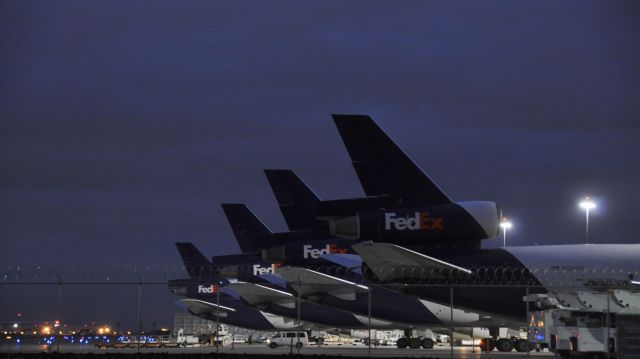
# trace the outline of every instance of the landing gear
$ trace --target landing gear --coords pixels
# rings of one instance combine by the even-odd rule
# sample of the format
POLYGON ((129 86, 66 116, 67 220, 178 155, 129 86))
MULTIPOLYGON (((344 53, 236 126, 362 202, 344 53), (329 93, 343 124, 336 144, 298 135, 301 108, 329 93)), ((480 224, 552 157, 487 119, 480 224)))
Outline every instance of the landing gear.
POLYGON ((487 352, 492 351, 495 349, 495 341, 491 338, 483 338, 485 339, 481 339, 480 342, 479 346, 483 352, 487 352))
POLYGON ((407 348, 416 349, 422 348, 427 349, 432 349, 436 343, 430 338, 426 338, 414 337, 409 338, 403 337, 397 340, 396 344, 398 348, 403 349, 407 348))
POLYGON ((517 339, 514 346, 517 352, 527 352, 530 348, 528 340, 524 339, 517 339))
POLYGON ((509 352, 513 350, 513 344, 511 340, 506 338, 501 338, 497 340, 496 345, 495 345, 498 350, 498 351, 505 352, 509 352))
POLYGON ((422 345, 422 340, 419 338, 414 337, 409 339, 409 347, 412 349, 419 349, 422 345))
POLYGON ((421 343, 423 348, 426 349, 431 349, 433 348, 435 343, 434 342, 431 338, 424 338, 421 343))

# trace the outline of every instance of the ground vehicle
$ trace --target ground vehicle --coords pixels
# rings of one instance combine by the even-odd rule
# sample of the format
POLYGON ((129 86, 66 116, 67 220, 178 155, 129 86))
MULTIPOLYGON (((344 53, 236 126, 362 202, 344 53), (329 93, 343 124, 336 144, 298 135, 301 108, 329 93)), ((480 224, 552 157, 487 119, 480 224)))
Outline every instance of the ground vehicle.
POLYGON ((104 340, 96 342, 96 346, 101 349, 116 348, 116 349, 141 347, 142 348, 168 348, 192 346, 200 346, 199 337, 192 335, 185 335, 183 329, 179 329, 175 337, 167 335, 141 335, 121 336, 112 341, 110 340, 104 340))
POLYGON ((270 348, 275 348, 279 346, 294 346, 297 348, 301 348, 309 345, 309 338, 306 332, 301 331, 299 332, 281 332, 270 338, 267 342, 270 348))
POLYGON ((246 343, 247 341, 246 337, 245 336, 240 334, 236 334, 235 336, 234 334, 232 341, 234 342, 232 343, 239 344, 246 343))
POLYGON ((609 313, 591 310, 561 309, 552 309, 533 312, 531 314, 529 340, 536 343, 540 347, 546 347, 563 358, 577 357, 600 358, 612 357, 627 358, 637 353, 640 341, 640 313, 609 313))

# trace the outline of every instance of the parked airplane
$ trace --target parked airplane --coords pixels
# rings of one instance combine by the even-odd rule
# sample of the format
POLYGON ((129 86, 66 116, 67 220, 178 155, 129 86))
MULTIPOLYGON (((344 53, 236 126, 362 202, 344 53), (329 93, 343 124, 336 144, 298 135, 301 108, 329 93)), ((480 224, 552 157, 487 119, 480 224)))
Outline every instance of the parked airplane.
POLYGON ((334 121, 351 158, 354 169, 367 196, 378 201, 385 199, 385 203, 376 207, 361 208, 352 213, 339 210, 340 201, 330 201, 325 205, 318 206, 317 215, 329 220, 330 233, 348 238, 353 238, 405 245, 415 244, 424 245, 444 239, 450 246, 479 247, 480 240, 494 237, 498 234, 500 213, 499 209, 495 202, 485 201, 476 201, 454 202, 367 116, 355 115, 333 115, 334 121))
MULTIPOLYGON (((601 290, 602 286, 627 288, 640 269, 640 245, 572 245, 528 246, 481 250, 479 246, 455 249, 423 241, 407 241, 406 245, 397 245, 403 239, 419 237, 407 234, 419 218, 410 207, 409 214, 401 217, 386 209, 381 209, 377 221, 368 220, 367 213, 358 213, 354 216, 330 221, 330 228, 338 228, 340 224, 351 223, 351 229, 341 231, 347 233, 356 227, 360 239, 370 240, 351 246, 363 260, 368 278, 409 294, 418 295, 438 318, 449 314, 450 287, 444 286, 411 286, 405 284, 421 282, 446 284, 447 277, 454 283, 475 283, 481 285, 453 288, 454 306, 480 314, 480 319, 499 319, 514 322, 523 321, 526 304, 522 299, 529 286, 529 293, 553 292, 557 296, 565 296, 566 291, 601 290), (501 284, 497 280, 506 285, 482 286, 483 283, 501 284)), ((392 196, 406 200, 401 204, 411 206, 419 202, 451 203, 437 187, 368 116, 334 115, 334 120, 350 155, 359 179, 367 195, 392 196), (431 190, 421 192, 424 187, 431 190)), ((473 216, 479 224, 497 223, 490 210, 473 216)), ((453 235, 454 240, 469 243, 453 235)))
MULTIPOLYGON (((366 210, 357 210, 355 216, 343 217, 346 200, 334 201, 332 206, 324 202, 310 203, 309 190, 289 171, 281 171, 270 179, 284 217, 315 214, 317 218, 329 219, 329 233, 338 233, 337 228, 343 228, 342 233, 358 233, 358 236, 344 236, 373 242, 365 242, 351 246, 364 261, 365 274, 374 274, 368 277, 402 292, 419 296, 423 304, 443 322, 450 322, 451 308, 449 303, 452 289, 446 285, 462 282, 475 283, 475 286, 453 288, 454 306, 454 326, 477 325, 491 327, 517 327, 524 321, 526 304, 522 299, 527 292, 532 293, 559 292, 556 273, 562 272, 565 281, 572 276, 587 289, 599 283, 618 283, 625 287, 638 273, 638 261, 633 259, 640 257, 640 245, 578 246, 541 246, 483 250, 478 248, 482 235, 475 235, 462 224, 456 224, 458 233, 466 233, 468 237, 449 233, 452 237, 442 236, 440 241, 424 239, 433 237, 406 234, 413 229, 420 233, 421 228, 413 228, 420 219, 419 210, 412 207, 421 202, 456 207, 448 198, 393 142, 368 116, 333 115, 368 198, 382 202, 391 197, 398 199, 394 213, 386 207, 377 210, 380 214, 377 221, 371 221, 366 210), (411 286, 416 280, 439 281, 440 286, 411 286), (502 283, 508 285, 482 286, 489 280, 495 284, 502 271, 502 283), (280 181, 289 185, 274 185, 273 177, 288 178, 280 181), (620 269, 615 273, 607 273, 606 267, 620 269), (447 245, 449 238, 457 245, 447 245), (404 241, 407 245, 402 247, 396 244, 404 241), (391 215, 408 212, 406 216, 391 215)), ((497 234, 497 218, 492 205, 486 203, 476 206, 459 206, 463 208, 485 208, 477 212, 467 211, 486 233, 497 234)), ((292 283, 307 270, 300 268, 281 268, 276 270, 292 283)), ((306 277, 305 281, 323 283, 327 278, 306 277)), ((351 257, 349 268, 359 267, 358 263, 351 257)), ((474 222, 463 222, 474 228, 474 222)), ((327 260, 332 255, 323 255, 327 260)))
MULTIPOLYGON (((374 326, 381 328, 388 327, 409 328, 428 323, 435 325, 441 323, 431 312, 424 307, 416 297, 402 294, 396 291, 379 286, 370 286, 348 280, 349 275, 362 280, 362 276, 358 274, 350 274, 346 270, 342 279, 317 271, 307 270, 299 273, 304 283, 310 283, 306 279, 310 276, 322 279, 322 283, 311 285, 296 283, 290 280, 288 288, 299 294, 306 301, 322 304, 322 308, 336 308, 354 314, 361 320, 368 322, 369 298, 369 291, 371 291, 372 310, 371 314, 374 320, 374 326), (393 306, 386 305, 390 302, 398 304, 393 306)), ((269 237, 270 230, 243 204, 222 204, 235 236, 243 249, 255 253, 266 243, 278 243, 281 237, 275 233, 275 240, 269 237)), ((266 264, 277 273, 282 265, 302 265, 319 268, 322 255, 331 253, 333 248, 340 248, 329 239, 308 241, 304 235, 301 239, 293 239, 285 242, 284 250, 291 249, 286 257, 286 262, 278 262, 277 267, 266 264), (316 250, 321 253, 310 252, 316 250), (312 250, 314 245, 318 247, 312 250)), ((246 292, 247 300, 255 304, 260 303, 258 288, 252 293, 246 292)), ((322 268, 341 268, 330 262, 323 261, 322 268)), ((246 263, 239 263, 238 268, 256 268, 254 263, 249 267, 246 263)), ((254 275, 261 274, 259 269, 249 274, 254 275)), ((251 286, 245 285, 244 290, 248 291, 251 286)), ((245 276, 244 280, 256 281, 245 276)), ((288 217, 289 222, 296 220, 288 217)), ((265 272, 274 272, 268 268, 265 272)), ((235 289, 237 285, 230 285, 235 289)))
POLYGON ((222 288, 225 284, 229 283, 228 279, 216 274, 212 270, 212 264, 190 243, 175 243, 189 275, 188 279, 169 280, 169 291, 182 297, 179 302, 186 307, 190 313, 199 317, 214 321, 219 319, 220 323, 258 330, 286 330, 295 329, 298 325, 290 318, 286 318, 262 311, 247 305, 222 288))

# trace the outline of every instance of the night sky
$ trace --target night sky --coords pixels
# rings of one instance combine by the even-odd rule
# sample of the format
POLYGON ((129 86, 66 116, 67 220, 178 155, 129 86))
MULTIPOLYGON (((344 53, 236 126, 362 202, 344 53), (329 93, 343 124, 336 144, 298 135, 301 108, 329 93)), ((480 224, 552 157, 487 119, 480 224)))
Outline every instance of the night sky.
MULTIPOLYGON (((330 113, 369 114, 453 200, 495 200, 515 225, 508 235, 510 245, 584 243, 584 214, 576 204, 587 193, 599 202, 591 217, 591 240, 596 243, 637 243, 640 171, 640 4, 635 1, 454 1, 221 1, 0 1, 0 207, 0 266, 91 268, 99 275, 117 266, 178 268, 181 263, 172 243, 191 240, 209 256, 239 252, 219 204, 223 202, 245 202, 272 230, 286 230, 262 169, 292 168, 325 200, 363 195, 330 113)), ((64 291, 70 320, 130 318, 136 313, 117 314, 120 300, 135 306, 137 289, 76 286, 64 291), (83 315, 83 302, 108 302, 110 310, 83 315)), ((51 319, 55 304, 37 302, 55 293, 55 287, 0 286, 0 322, 12 320, 17 311, 31 312, 31 320, 51 319)), ((170 323, 176 298, 166 293, 166 286, 158 285, 144 293, 148 308, 144 322, 170 323)), ((497 247, 502 240, 493 240, 484 247, 497 247)))

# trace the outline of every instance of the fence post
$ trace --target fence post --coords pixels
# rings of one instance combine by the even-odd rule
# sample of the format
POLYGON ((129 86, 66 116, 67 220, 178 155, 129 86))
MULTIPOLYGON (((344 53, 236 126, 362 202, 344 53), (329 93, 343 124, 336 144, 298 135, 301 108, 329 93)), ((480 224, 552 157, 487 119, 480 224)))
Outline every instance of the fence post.
POLYGON ((453 291, 453 287, 451 284, 450 289, 450 351, 451 359, 455 358, 454 357, 454 340, 453 336, 454 336, 453 315, 453 299, 454 295, 453 291))
POLYGON ((142 284, 141 277, 142 276, 138 275, 139 282, 138 283, 138 293, 137 314, 137 341, 136 339, 137 347, 137 352, 139 355, 140 351, 141 327, 141 296, 142 284))
POLYGON ((216 312, 216 332, 215 339, 216 351, 216 355, 219 351, 219 336, 220 316, 220 293, 221 283, 218 283, 218 286, 216 292, 216 299, 217 303, 216 312))
POLYGON ((606 336, 605 347, 607 351, 607 359, 611 359, 610 358, 611 351, 609 347, 610 339, 610 328, 611 324, 610 319, 610 300, 611 288, 607 288, 606 294, 607 296, 606 320, 606 327, 607 325, 606 336))
POLYGON ((236 329, 237 329, 234 325, 232 332, 232 343, 231 343, 232 345, 231 350, 234 350, 234 345, 235 341, 236 329))
MULTIPOLYGON (((61 339, 60 333, 62 329, 61 309, 62 295, 62 281, 60 275, 57 275, 58 279, 58 284, 57 307, 57 316, 56 320, 58 321, 58 324, 56 336, 56 352, 58 352, 59 354, 60 348, 60 337, 61 339)), ((54 326, 55 328, 55 324, 54 322, 54 326)))
POLYGON ((368 293, 368 334, 369 338, 368 345, 368 357, 371 358, 371 348, 372 340, 373 340, 371 336, 371 325, 372 305, 371 285, 369 285, 367 295, 368 293))
POLYGON ((529 294, 529 286, 526 286, 525 290, 526 306, 526 315, 527 331, 527 358, 529 358, 530 354, 529 333, 531 326, 530 327, 529 317, 530 313, 529 294))

